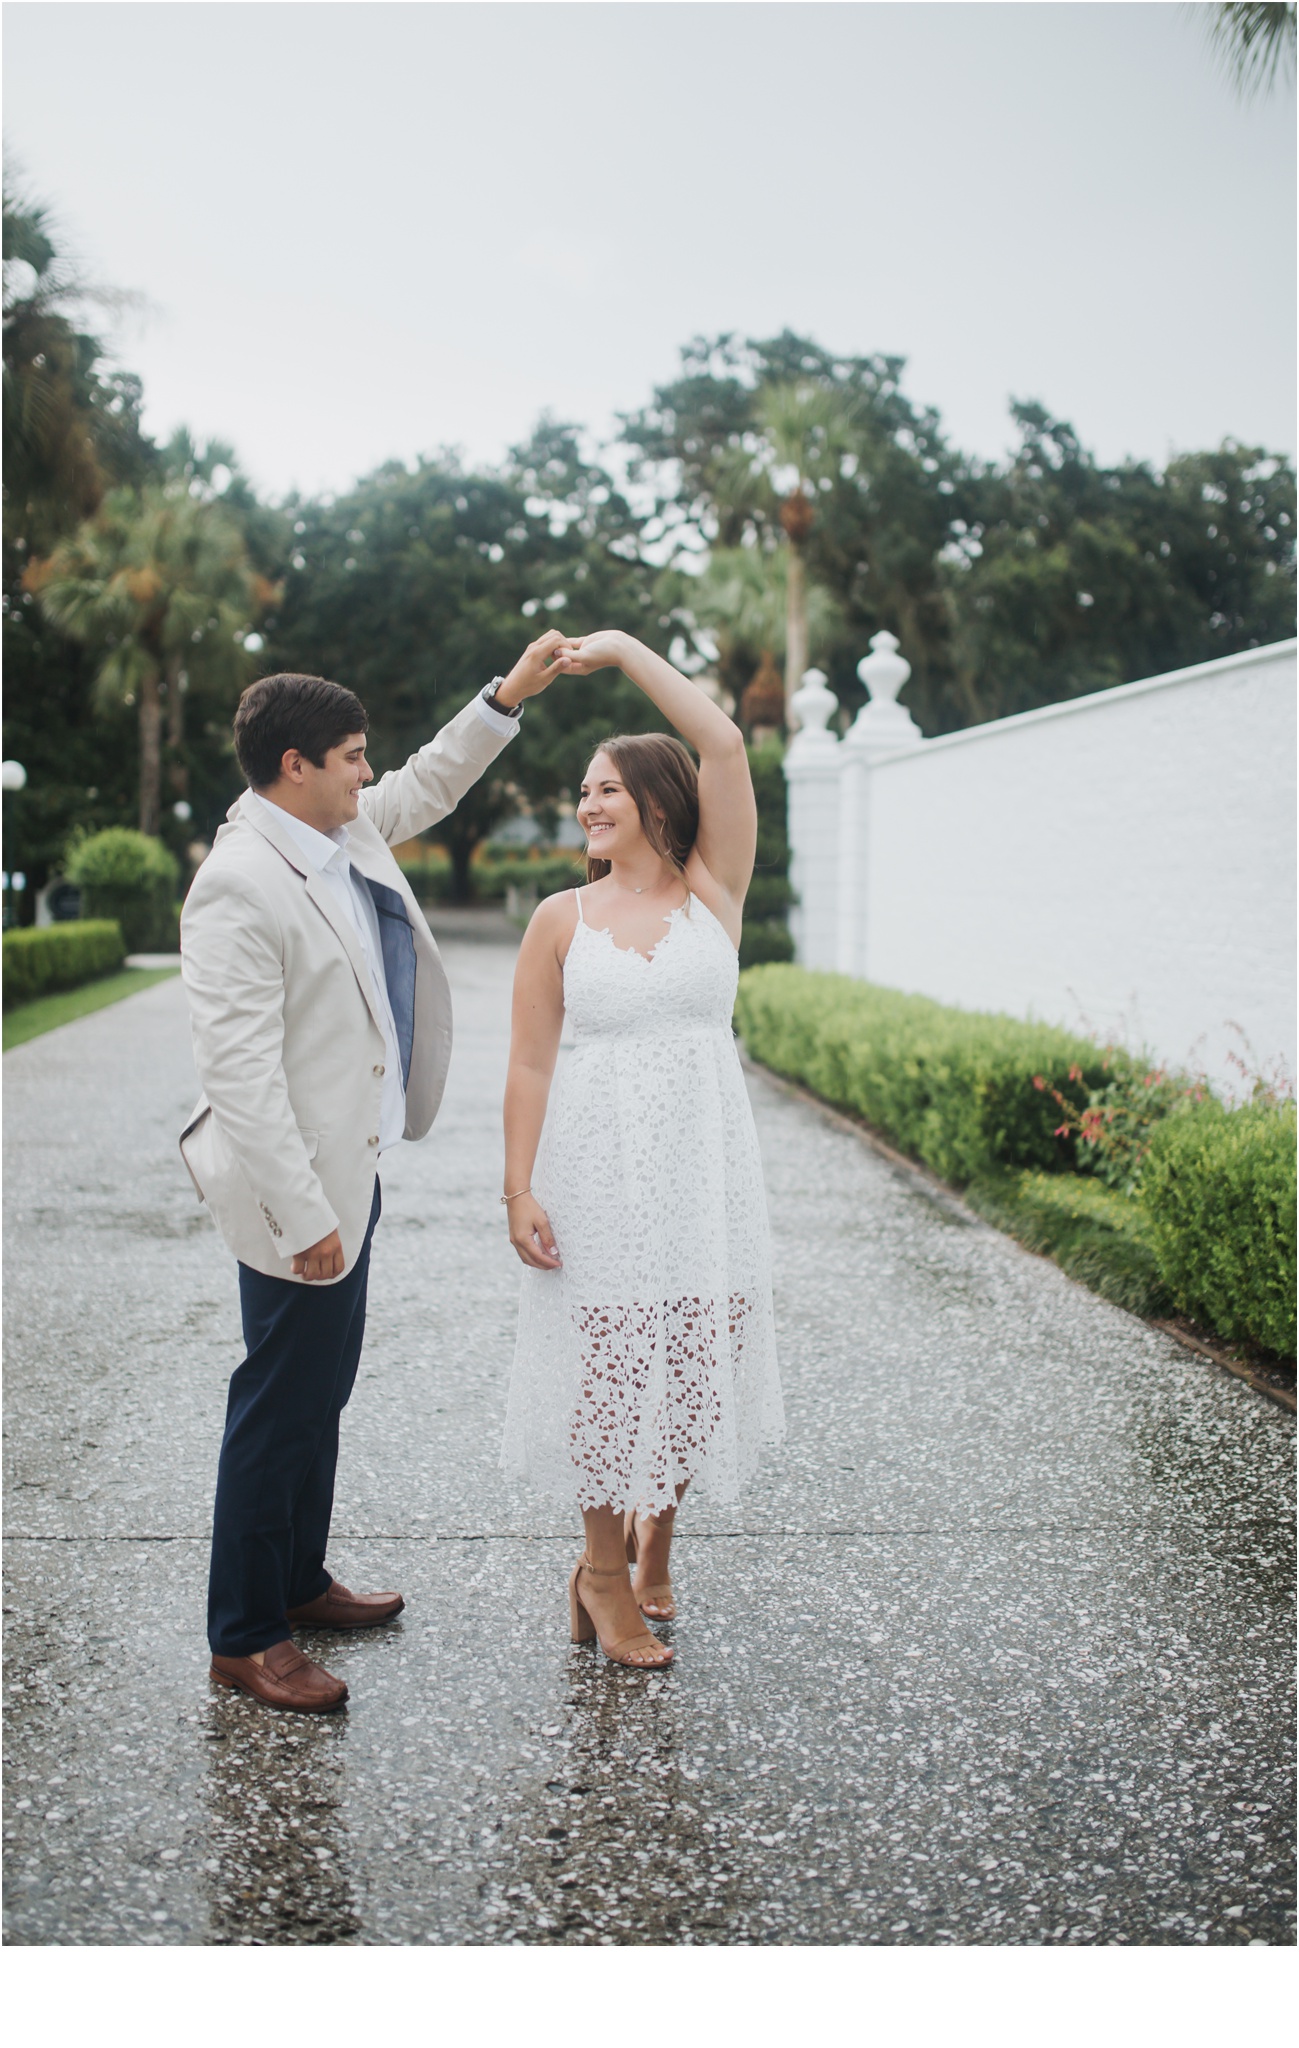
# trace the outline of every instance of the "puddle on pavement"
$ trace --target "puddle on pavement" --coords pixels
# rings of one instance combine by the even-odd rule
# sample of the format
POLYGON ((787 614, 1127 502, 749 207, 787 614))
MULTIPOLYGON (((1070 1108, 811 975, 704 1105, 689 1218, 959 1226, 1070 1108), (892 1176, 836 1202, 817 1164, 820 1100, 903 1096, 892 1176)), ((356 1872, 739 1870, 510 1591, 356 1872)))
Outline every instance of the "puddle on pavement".
POLYGON ((670 1674, 654 1675, 620 1671, 592 1651, 575 1653, 563 1721, 534 1739, 554 1751, 548 1778, 530 1783, 524 1800, 506 1801, 498 1826, 502 1859, 481 1888, 485 1937, 493 1942, 678 1944, 691 1939, 715 1943, 746 1902, 747 1890, 731 1856, 716 1841, 707 1809, 710 1801, 687 1764, 689 1711, 670 1674))
POLYGON ((337 1945, 362 1940, 361 1916, 350 1871, 349 1842, 341 1815, 346 1789, 347 1721, 338 1717, 273 1719, 241 1699, 214 1698, 203 1729, 206 1756, 201 1798, 206 1821, 200 1877, 211 1919, 207 1939, 215 1945, 337 1945))

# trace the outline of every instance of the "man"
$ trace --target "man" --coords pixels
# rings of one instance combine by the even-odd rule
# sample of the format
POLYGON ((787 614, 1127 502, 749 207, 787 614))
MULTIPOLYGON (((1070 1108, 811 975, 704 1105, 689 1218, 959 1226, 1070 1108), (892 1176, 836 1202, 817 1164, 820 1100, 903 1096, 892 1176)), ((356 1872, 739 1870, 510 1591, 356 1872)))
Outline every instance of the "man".
POLYGON ((347 1700, 347 1686, 294 1649, 292 1630, 375 1627, 403 1609, 399 1593, 352 1595, 325 1567, 341 1413, 355 1380, 363 1338, 370 1245, 381 1208, 377 1164, 387 1146, 427 1133, 441 1101, 452 1041, 450 994, 434 941, 389 848, 445 818, 516 732, 524 700, 546 688, 562 635, 551 631, 530 646, 507 678, 497 678, 404 766, 375 783, 365 756, 367 715, 353 692, 322 678, 277 674, 246 689, 235 716, 235 749, 250 787, 232 808, 192 886, 182 915, 182 974, 189 1000, 195 1061, 204 1092, 180 1141, 187 1168, 238 1263, 246 1358, 232 1376, 217 1481, 208 1604, 211 1677, 273 1707, 327 1712, 347 1700))

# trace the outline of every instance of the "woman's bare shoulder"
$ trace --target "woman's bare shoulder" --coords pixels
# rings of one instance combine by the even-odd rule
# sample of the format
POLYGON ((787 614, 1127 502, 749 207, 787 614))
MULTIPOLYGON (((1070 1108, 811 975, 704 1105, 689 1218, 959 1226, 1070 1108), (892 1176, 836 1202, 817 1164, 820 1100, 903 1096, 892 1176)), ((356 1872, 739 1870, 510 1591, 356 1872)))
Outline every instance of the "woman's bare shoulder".
POLYGON ((576 915, 576 889, 567 888, 541 899, 533 910, 529 923, 529 928, 536 926, 544 930, 553 925, 558 926, 571 922, 576 915))
POLYGON ((532 913, 525 936, 525 943, 531 951, 552 951, 562 961, 576 924, 577 910, 574 890, 568 889, 542 899, 532 913))

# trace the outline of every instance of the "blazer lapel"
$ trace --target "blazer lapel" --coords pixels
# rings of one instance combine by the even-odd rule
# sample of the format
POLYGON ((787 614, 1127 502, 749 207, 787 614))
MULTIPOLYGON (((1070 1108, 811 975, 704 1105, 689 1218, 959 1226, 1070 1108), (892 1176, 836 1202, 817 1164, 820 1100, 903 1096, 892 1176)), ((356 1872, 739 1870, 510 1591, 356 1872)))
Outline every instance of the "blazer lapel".
POLYGON ((227 815, 231 826, 241 822, 257 831, 302 878, 307 895, 326 920, 342 946, 354 971, 358 985, 378 1029, 384 1033, 385 1025, 378 1004, 372 975, 354 928, 321 875, 306 864, 301 853, 288 833, 279 830, 263 808, 240 798, 227 815))

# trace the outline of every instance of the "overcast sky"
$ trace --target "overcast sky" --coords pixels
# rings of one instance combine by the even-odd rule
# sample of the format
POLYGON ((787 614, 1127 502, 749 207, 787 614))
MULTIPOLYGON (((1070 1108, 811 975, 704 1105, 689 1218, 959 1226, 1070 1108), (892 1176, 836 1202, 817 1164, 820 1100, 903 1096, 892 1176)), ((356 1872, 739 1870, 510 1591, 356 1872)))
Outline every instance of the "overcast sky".
POLYGON ((1204 9, 1171 4, 933 4, 699 3, 465 4, 235 0, 93 5, 21 0, 4 8, 6 146, 94 276, 143 293, 153 310, 120 326, 117 353, 144 377, 147 427, 227 437, 265 490, 342 488, 378 462, 458 443, 470 459, 496 460, 547 407, 602 434, 674 372, 679 345, 697 332, 802 330, 836 351, 900 353, 911 398, 937 406, 955 443, 991 457, 1009 444, 1008 397, 1036 397, 1070 420, 1101 459, 1152 458, 1234 437, 1294 453, 1294 89, 1242 108, 1204 44, 1204 9))

